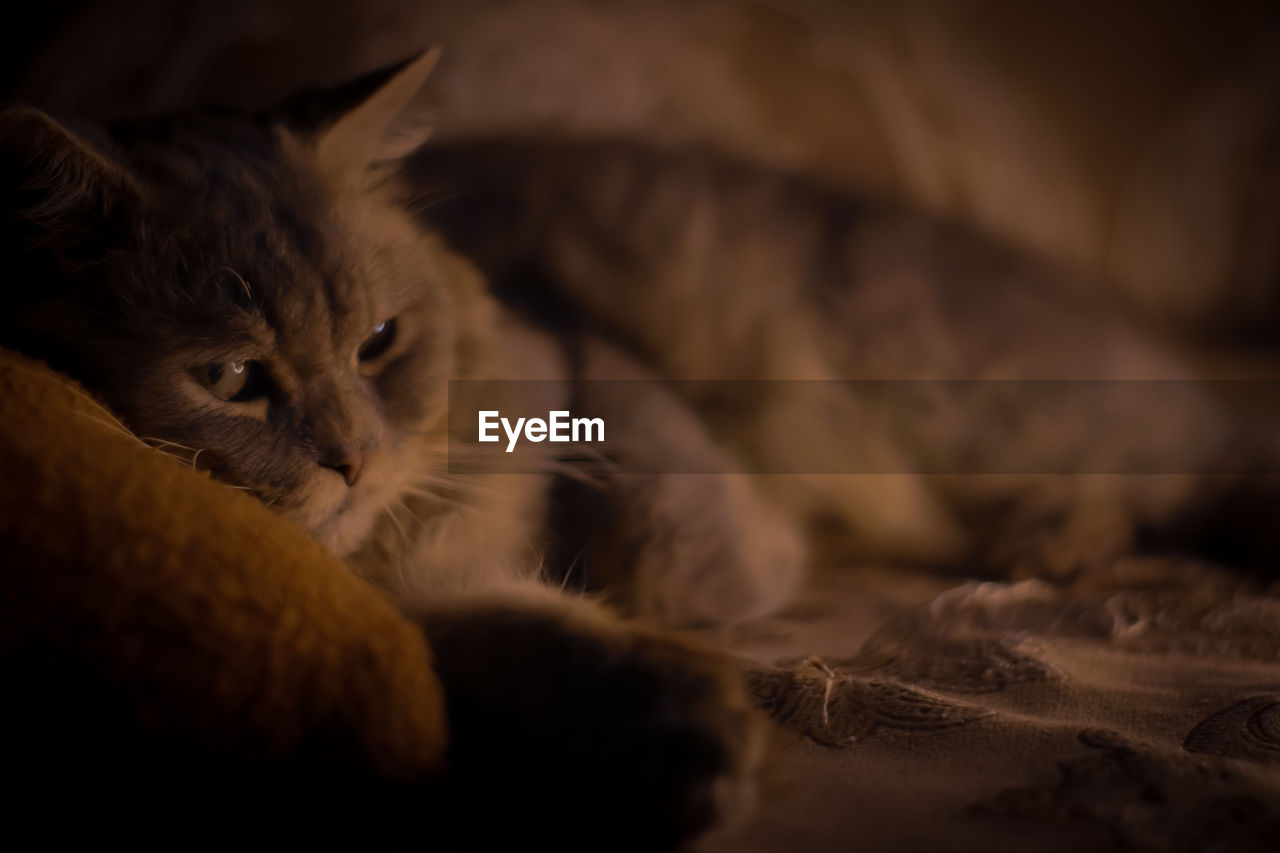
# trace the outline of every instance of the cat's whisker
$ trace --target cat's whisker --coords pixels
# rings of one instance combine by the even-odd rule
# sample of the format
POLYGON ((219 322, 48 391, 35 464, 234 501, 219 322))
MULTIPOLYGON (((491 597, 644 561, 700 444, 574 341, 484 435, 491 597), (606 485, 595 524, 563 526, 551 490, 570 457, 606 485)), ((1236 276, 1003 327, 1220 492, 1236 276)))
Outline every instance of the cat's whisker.
MULTIPOLYGON (((566 569, 559 586, 561 593, 567 589, 575 569, 580 561, 586 566, 584 559, 590 544, 581 547, 566 569)), ((583 586, 585 587, 589 579, 589 573, 584 571, 583 586)))
POLYGON ((480 496, 468 495, 462 491, 452 489, 447 492, 438 492, 418 487, 407 487, 404 491, 408 494, 445 504, 454 509, 476 509, 481 507, 477 500, 468 500, 480 496))
POLYGON ((395 507, 393 506, 385 515, 389 522, 395 526, 400 535, 401 541, 401 547, 385 547, 381 549, 387 556, 398 582, 402 588, 407 590, 410 586, 409 578, 404 567, 404 555, 405 549, 412 541, 405 528, 395 516, 395 507))
POLYGON ((617 463, 599 451, 583 448, 583 459, 567 459, 552 457, 543 457, 532 460, 520 458, 518 468, 512 464, 517 461, 500 450, 496 451, 490 448, 465 448, 450 451, 446 473, 452 477, 483 476, 487 474, 560 474, 576 479, 589 478, 594 475, 606 476, 620 470, 617 463), (475 467, 474 471, 458 471, 454 466, 475 467))
MULTIPOLYGON (((402 544, 407 545, 411 540, 407 531, 401 522, 396 516, 395 510, 398 508, 394 505, 386 515, 388 519, 396 528, 400 535, 402 544)), ((398 506, 404 506, 402 500, 398 506)))
POLYGON ((417 523, 420 528, 425 527, 426 525, 422 518, 417 515, 408 504, 408 500, 404 497, 401 497, 398 502, 398 506, 401 508, 417 523))
POLYGON ((94 421, 110 428, 136 441, 141 441, 123 422, 90 395, 75 384, 47 371, 18 364, 8 364, 5 369, 36 375, 45 380, 51 380, 72 394, 78 399, 90 405, 107 419, 105 422, 91 417, 94 421))
POLYGON ((500 492, 501 488, 487 480, 487 475, 449 475, 440 477, 424 476, 411 484, 421 487, 434 488, 444 491, 466 491, 478 493, 493 494, 500 492))
POLYGON ((474 479, 479 476, 508 473, 508 471, 474 471, 455 471, 446 466, 437 464, 442 460, 436 460, 434 465, 422 465, 423 476, 435 476, 439 478, 474 479))
POLYGON ((184 466, 188 465, 188 459, 179 455, 160 448, 152 448, 158 453, 184 466))
MULTIPOLYGON (((189 467, 193 470, 198 470, 197 461, 199 457, 208 448, 194 448, 178 442, 147 436, 143 436, 138 439, 152 449, 189 467), (183 452, 183 454, 173 452, 170 448, 175 448, 183 452)), ((232 485, 232 488, 248 491, 255 491, 249 487, 232 485)))
POLYGON ((174 447, 196 453, 196 449, 191 447, 174 441, 145 436, 139 436, 140 440, 149 444, 159 449, 162 447, 174 447))
POLYGON ((532 555, 532 570, 533 576, 540 580, 547 581, 547 574, 546 555, 544 551, 538 548, 528 536, 524 536, 524 543, 526 547, 532 555))
MULTIPOLYGON (((149 450, 153 450, 185 466, 189 466, 195 469, 195 460, 203 450, 197 450, 178 443, 147 437, 137 436, 113 418, 109 421, 103 420, 85 412, 75 413, 135 441, 149 450), (189 459, 168 449, 170 447, 194 453, 189 459)), ((109 415, 108 411, 97 405, 97 409, 109 415)), ((250 491, 249 487, 234 487, 250 491)))
POLYGON ((463 198, 469 198, 491 192, 481 189, 470 189, 443 196, 437 196, 427 195, 419 198, 410 203, 407 208, 412 215, 417 216, 438 205, 463 198))
MULTIPOLYGON (((97 417, 90 413, 77 411, 75 414, 107 428, 113 432, 120 434, 131 439, 137 440, 136 436, 125 428, 118 425, 118 422, 107 421, 97 417)), ((147 444, 142 446, 146 446, 151 449, 147 444)))
POLYGON ((182 445, 167 443, 151 446, 151 448, 193 470, 199 470, 197 466, 197 459, 205 451, 204 447, 200 449, 189 448, 182 445), (178 448, 182 453, 170 451, 170 446, 178 448))
POLYGON ((251 287, 247 280, 240 273, 230 266, 222 266, 219 271, 225 271, 230 273, 235 277, 242 287, 247 298, 253 300, 253 292, 251 287))
POLYGON ((601 464, 597 465, 573 461, 564 461, 553 467, 550 471, 584 482, 594 482, 604 486, 606 477, 618 474, 620 470, 617 465, 604 460, 600 460, 601 464))

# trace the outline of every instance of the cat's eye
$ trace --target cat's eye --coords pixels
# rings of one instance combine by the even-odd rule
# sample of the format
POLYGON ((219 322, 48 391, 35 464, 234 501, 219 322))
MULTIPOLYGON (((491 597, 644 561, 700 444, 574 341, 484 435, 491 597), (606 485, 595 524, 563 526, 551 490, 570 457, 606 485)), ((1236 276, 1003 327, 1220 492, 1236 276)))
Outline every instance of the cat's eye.
POLYGON ((372 333, 361 345, 357 352, 357 357, 360 362, 371 362, 377 360, 388 352, 395 340, 396 334, 396 319, 389 319, 376 326, 372 333))
POLYGON ((261 398, 266 392, 264 372, 260 363, 255 361, 228 361, 204 366, 194 371, 197 379, 217 398, 229 402, 248 402, 261 398))

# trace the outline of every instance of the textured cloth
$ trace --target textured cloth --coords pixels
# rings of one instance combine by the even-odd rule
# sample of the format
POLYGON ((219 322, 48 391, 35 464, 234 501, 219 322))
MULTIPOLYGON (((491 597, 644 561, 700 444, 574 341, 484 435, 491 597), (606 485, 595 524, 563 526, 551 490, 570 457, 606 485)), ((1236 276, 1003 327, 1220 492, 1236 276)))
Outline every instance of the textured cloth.
POLYGON ((1130 559, 1109 584, 1060 588, 1041 581, 984 583, 895 571, 821 575, 803 599, 781 615, 741 630, 729 640, 753 665, 755 693, 781 725, 777 754, 754 819, 704 842, 705 851, 982 850, 1271 851, 1280 837, 1280 597, 1203 566, 1130 559))
MULTIPOLYGON (((446 740, 442 699, 425 640, 380 594, 349 573, 337 559, 251 498, 167 458, 127 432, 82 390, 38 364, 0 352, 0 539, 4 576, 0 607, 0 662, 4 675, 6 814, 21 822, 47 803, 75 813, 77 820, 49 823, 42 831, 56 835, 102 829, 86 815, 117 821, 135 836, 167 815, 217 820, 206 827, 233 831, 240 822, 288 815, 290 802, 308 799, 308 814, 354 794, 387 797, 430 781, 442 765, 446 740)), ((332 819, 312 823, 328 832, 332 819)))

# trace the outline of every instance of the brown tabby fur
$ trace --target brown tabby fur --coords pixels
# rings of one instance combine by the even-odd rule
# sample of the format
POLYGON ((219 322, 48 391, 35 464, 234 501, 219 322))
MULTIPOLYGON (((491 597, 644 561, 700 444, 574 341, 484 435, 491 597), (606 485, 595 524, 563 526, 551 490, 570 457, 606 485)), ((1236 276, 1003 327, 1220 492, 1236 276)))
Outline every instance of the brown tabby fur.
MULTIPOLYGON (((8 305, 2 342, 43 357, 100 395, 144 441, 259 497, 388 590, 427 628, 447 688, 457 797, 500 797, 506 818, 483 832, 531 832, 549 824, 566 843, 585 842, 591 825, 637 824, 626 846, 669 845, 742 805, 749 792, 759 735, 734 669, 720 658, 615 617, 593 602, 543 584, 542 549, 549 473, 451 478, 444 465, 447 381, 456 378, 569 380, 565 356, 554 339, 502 309, 474 268, 410 218, 395 163, 423 139, 414 127, 396 125, 435 59, 429 55, 327 95, 302 96, 269 118, 203 115, 74 132, 35 110, 11 110, 0 123, 8 218, 4 239, 8 305), (256 361, 264 393, 243 403, 218 399, 199 378, 208 365, 256 361), (377 325, 392 318, 397 329, 388 351, 366 364, 356 355, 377 325), (563 800, 591 817, 568 824, 554 820, 554 804, 563 800)), ((697 488, 661 479, 617 506, 616 528, 644 521, 663 537, 660 550, 637 549, 618 600, 632 611, 674 624, 736 619, 774 606, 799 573, 800 547, 785 525, 742 481, 727 474, 697 488), (709 497, 730 510, 713 515, 724 528, 680 528, 709 497), (669 559, 693 588, 668 592, 660 575, 669 559), (765 548, 747 550, 769 530, 765 548)), ((592 368, 626 374, 640 368, 599 340, 591 345, 592 368)))
MULTIPOLYGON (((75 131, 34 110, 8 111, 0 121, 7 222, 4 238, 7 311, 0 342, 43 357, 99 394, 142 439, 255 495, 300 525, 421 619, 436 649, 450 707, 458 791, 502 795, 511 829, 552 819, 555 801, 572 802, 575 832, 627 820, 638 846, 670 843, 698 831, 745 800, 759 740, 739 682, 726 662, 559 590, 568 584, 606 593, 621 610, 663 625, 724 624, 763 614, 787 601, 805 563, 800 521, 837 520, 866 557, 1077 572, 1131 549, 1139 523, 1164 520, 1187 501, 1189 477, 929 477, 919 473, 920 449, 947 457, 992 441, 942 410, 925 417, 870 407, 854 393, 832 392, 818 418, 781 392, 740 423, 671 393, 644 414, 644 442, 628 450, 646 472, 674 451, 699 458, 700 476, 628 474, 625 465, 594 472, 587 535, 565 548, 565 517, 583 519, 581 498, 559 509, 564 471, 550 455, 530 473, 457 475, 446 466, 447 382, 452 379, 549 380, 554 404, 607 405, 575 396, 580 379, 1190 378, 1181 363, 1039 267, 951 229, 704 158, 614 144, 499 143, 434 149, 405 109, 435 61, 430 55, 327 94, 299 97, 268 117, 207 114, 75 131), (264 393, 243 403, 218 400, 198 378, 210 364, 258 362, 264 393), (748 479, 736 459, 777 471, 858 470, 871 461, 893 472, 875 476, 804 475, 748 479), (365 364, 357 356, 377 325, 394 318, 397 330, 388 351, 365 364)), ((1206 437, 1224 429, 1207 399, 1173 425, 1171 443, 1195 469, 1206 437)), ((1034 471, 1040 441, 1054 442, 1064 424, 1023 422, 1017 406, 996 413, 1014 424, 1000 439, 1034 471)), ((621 407, 605 416, 615 427, 638 415, 621 407)))

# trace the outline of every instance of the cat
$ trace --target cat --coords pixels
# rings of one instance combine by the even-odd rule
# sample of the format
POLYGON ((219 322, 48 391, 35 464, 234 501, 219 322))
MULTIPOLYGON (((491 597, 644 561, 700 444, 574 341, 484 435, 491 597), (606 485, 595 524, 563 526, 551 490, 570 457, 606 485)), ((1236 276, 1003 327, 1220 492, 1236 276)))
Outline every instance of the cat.
POLYGON ((1187 362, 1080 288, 1073 275, 894 206, 859 200, 701 152, 667 151, 623 141, 508 140, 431 143, 409 105, 435 60, 428 55, 329 92, 298 96, 267 117, 208 114, 80 129, 33 111, 8 111, 0 122, 9 218, 3 254, 12 280, 0 341, 48 360, 103 398, 144 439, 250 492, 313 534, 421 622, 432 642, 448 698, 458 790, 496 797, 513 826, 546 826, 561 798, 577 805, 559 834, 642 823, 638 846, 685 839, 748 800, 761 737, 732 664, 622 614, 659 626, 726 625, 777 610, 800 584, 813 547, 834 522, 858 558, 1067 577, 1104 569, 1135 548, 1144 528, 1174 524, 1220 459, 1229 426, 1187 362), (445 425, 449 381, 535 380, 542 409, 588 409, 632 439, 604 465, 572 470, 541 445, 528 472, 490 470, 482 453, 459 460, 445 425), (1176 419, 1157 411, 1174 465, 1157 476, 1126 476, 1131 454, 1149 443, 1150 419, 1087 445, 1096 474, 1068 477, 1043 466, 1066 430, 1072 442, 1096 428, 1069 404, 1033 405, 1022 379, 1171 380, 1190 390, 1176 419), (949 381, 1004 381, 1012 394, 980 402, 980 418, 948 398, 949 381), (880 396, 847 380, 941 380, 936 398, 880 396), (606 393, 618 380, 642 384, 651 396, 639 407, 606 393), (699 380, 752 380, 757 385, 698 385, 699 380), (607 595, 613 611, 573 590, 607 595))
POLYGON ((622 846, 663 847, 693 835, 748 804, 763 737, 736 666, 729 658, 653 627, 732 622, 778 607, 799 581, 804 551, 799 535, 753 488, 674 396, 629 454, 659 458, 672 447, 698 455, 717 473, 701 477, 629 476, 616 465, 594 471, 591 489, 608 493, 607 513, 593 512, 592 549, 611 555, 613 603, 629 619, 552 579, 544 565, 555 459, 522 473, 451 474, 446 419, 450 380, 536 379, 555 407, 567 404, 576 372, 611 378, 648 377, 648 369, 602 339, 580 340, 571 359, 559 341, 495 300, 480 272, 410 215, 402 164, 425 140, 426 128, 406 109, 437 59, 429 53, 328 92, 301 94, 267 117, 210 112, 97 127, 67 125, 33 109, 13 109, 0 116, 7 221, 3 238, 7 306, 0 342, 44 359, 94 392, 144 441, 256 497, 303 528, 389 594, 427 632, 445 690, 450 730, 451 798, 500 803, 505 818, 479 832, 549 833, 565 844, 590 844, 596 832, 628 827, 622 846))
POLYGON ((439 195, 418 216, 482 268, 497 291, 538 313, 551 304, 559 322, 612 340, 676 387, 718 443, 762 475, 756 482, 807 527, 816 560, 920 564, 981 575, 1104 580, 1119 559, 1138 553, 1188 553, 1269 570, 1273 559, 1274 470, 1273 385, 1206 380, 1252 375, 1237 368, 1206 367, 1183 342, 1168 338, 1108 300, 1104 282, 888 201, 851 197, 804 178, 762 169, 713 151, 663 148, 626 139, 564 139, 532 136, 457 141, 423 147, 407 164, 412 182, 439 195), (745 395, 721 380, 748 380, 745 395))

